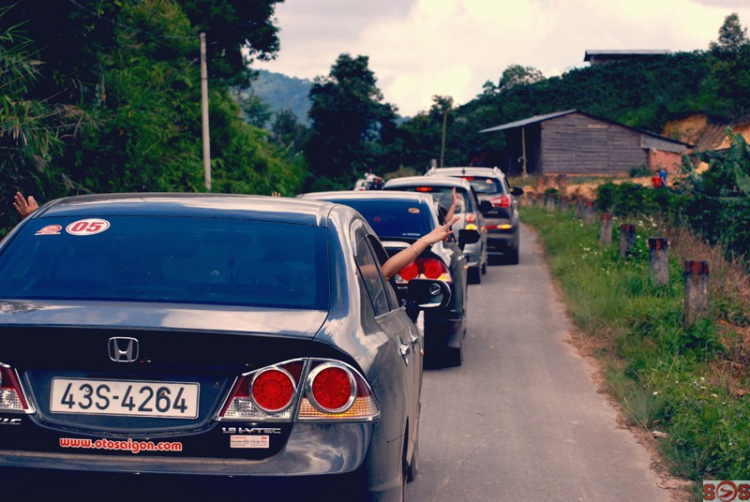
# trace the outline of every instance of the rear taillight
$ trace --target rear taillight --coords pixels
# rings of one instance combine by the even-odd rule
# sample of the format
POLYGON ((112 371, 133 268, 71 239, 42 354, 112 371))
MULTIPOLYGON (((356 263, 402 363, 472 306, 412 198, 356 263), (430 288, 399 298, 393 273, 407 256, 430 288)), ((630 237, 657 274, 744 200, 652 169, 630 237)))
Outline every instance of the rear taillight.
POLYGON ((441 260, 436 258, 420 258, 403 269, 393 278, 397 284, 407 284, 411 279, 418 278, 423 278, 441 280, 449 283, 453 281, 449 270, 441 260))
POLYGON ((476 222, 476 215, 473 213, 467 213, 465 217, 465 221, 468 223, 472 223, 476 222))
POLYGON ((4 364, 0 363, 0 411, 11 412, 22 412, 31 413, 33 410, 26 399, 20 384, 16 371, 12 368, 4 364))
POLYGON ((270 368, 255 375, 251 385, 252 396, 253 400, 258 407, 264 411, 270 413, 278 413, 288 408, 291 404, 296 391, 296 383, 292 376, 285 370, 278 368, 270 368))
POLYGON ((301 376, 304 365, 304 361, 292 361, 242 375, 235 384, 221 412, 220 417, 226 419, 272 419, 287 420, 293 417, 291 408, 301 376))
POLYGON ((398 275, 403 282, 407 282, 419 276, 419 270, 418 266, 416 262, 412 262, 412 263, 403 268, 398 275))
POLYGON ((495 197, 489 200, 494 207, 498 207, 505 208, 510 207, 511 203, 511 198, 507 195, 500 195, 502 196, 495 197))
POLYGON ((305 389, 305 395, 300 405, 298 416, 299 420, 373 420, 379 416, 379 411, 372 394, 371 390, 362 377, 350 367, 342 363, 331 361, 315 363, 307 377, 305 389))
POLYGON ((343 362, 324 359, 299 359, 270 366, 242 375, 235 383, 217 419, 228 420, 290 422, 296 418, 300 420, 341 420, 368 421, 379 417, 379 410, 369 386, 358 372, 343 362), (304 380, 305 385, 299 385, 304 380))
POLYGON ((357 386, 351 373, 345 368, 332 364, 325 364, 317 367, 311 372, 308 379, 309 385, 307 397, 315 408, 325 413, 342 413, 348 410, 353 403, 356 396, 357 386))

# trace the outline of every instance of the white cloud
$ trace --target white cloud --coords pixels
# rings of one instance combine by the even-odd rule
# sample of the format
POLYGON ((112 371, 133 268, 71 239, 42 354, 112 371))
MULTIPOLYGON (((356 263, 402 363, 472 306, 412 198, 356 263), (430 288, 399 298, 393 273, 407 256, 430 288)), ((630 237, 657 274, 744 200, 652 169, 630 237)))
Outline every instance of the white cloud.
POLYGON ((483 83, 488 80, 497 81, 505 68, 514 63, 538 68, 547 76, 558 74, 565 69, 585 65, 583 58, 586 49, 666 49, 674 51, 706 49, 710 41, 717 38, 719 28, 728 14, 737 11, 743 24, 750 21, 750 4, 745 0, 525 0, 389 0, 376 2, 369 0, 286 1, 277 8, 281 35, 281 50, 278 60, 262 67, 297 77, 311 78, 328 73, 338 54, 367 55, 386 101, 396 104, 404 116, 428 109, 433 95, 451 95, 459 105, 481 93, 483 83))

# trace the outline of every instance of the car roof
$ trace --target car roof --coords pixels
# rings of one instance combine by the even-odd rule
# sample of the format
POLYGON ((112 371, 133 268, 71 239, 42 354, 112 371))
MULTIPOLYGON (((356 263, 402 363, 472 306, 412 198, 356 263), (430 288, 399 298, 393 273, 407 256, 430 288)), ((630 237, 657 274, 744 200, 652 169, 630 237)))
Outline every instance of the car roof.
POLYGON ((412 177, 395 178, 390 180, 385 184, 384 188, 403 186, 412 186, 416 185, 433 186, 464 187, 467 190, 471 190, 471 186, 469 182, 460 178, 445 176, 410 176, 412 177))
POLYGON ((180 216, 249 219, 327 227, 327 216, 334 205, 321 201, 305 201, 294 198, 225 194, 167 193, 123 193, 119 194, 87 195, 57 199, 46 204, 32 214, 30 218, 79 217, 138 216, 180 216))
POLYGON ((448 168, 437 168, 433 170, 431 175, 442 176, 462 176, 466 175, 471 176, 481 176, 498 178, 502 179, 505 175, 498 169, 483 167, 452 167, 448 168))
POLYGON ((432 196, 428 194, 413 192, 401 192, 393 190, 386 191, 377 190, 373 191, 338 191, 314 192, 302 194, 298 197, 308 200, 319 200, 323 201, 332 200, 362 199, 371 200, 398 200, 411 201, 415 203, 433 204, 434 200, 432 196))

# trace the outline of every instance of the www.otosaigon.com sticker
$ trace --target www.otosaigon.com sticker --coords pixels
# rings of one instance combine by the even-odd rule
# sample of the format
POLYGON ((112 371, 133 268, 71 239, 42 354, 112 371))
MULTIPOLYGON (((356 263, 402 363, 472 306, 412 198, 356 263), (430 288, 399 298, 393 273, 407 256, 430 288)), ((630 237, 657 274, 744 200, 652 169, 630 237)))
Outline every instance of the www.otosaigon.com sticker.
POLYGON ((62 225, 58 225, 48 225, 44 227, 35 233, 35 235, 59 235, 62 229, 62 225))
POLYGON ((94 235, 105 231, 110 227, 110 223, 107 220, 95 218, 90 218, 88 219, 79 220, 70 224, 66 228, 66 232, 71 235, 82 236, 94 235))

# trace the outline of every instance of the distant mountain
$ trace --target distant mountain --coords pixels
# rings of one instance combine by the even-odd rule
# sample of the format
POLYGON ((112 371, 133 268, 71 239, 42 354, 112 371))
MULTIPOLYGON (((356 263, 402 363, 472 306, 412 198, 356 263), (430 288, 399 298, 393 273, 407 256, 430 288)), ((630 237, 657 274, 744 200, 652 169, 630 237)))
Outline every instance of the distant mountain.
POLYGON ((283 109, 291 109, 302 125, 309 126, 308 114, 311 104, 308 97, 312 81, 288 76, 263 70, 258 70, 259 75, 252 85, 252 92, 266 104, 270 107, 271 113, 283 109))

